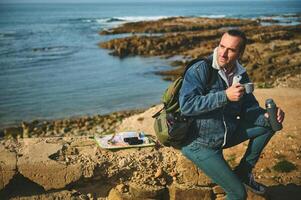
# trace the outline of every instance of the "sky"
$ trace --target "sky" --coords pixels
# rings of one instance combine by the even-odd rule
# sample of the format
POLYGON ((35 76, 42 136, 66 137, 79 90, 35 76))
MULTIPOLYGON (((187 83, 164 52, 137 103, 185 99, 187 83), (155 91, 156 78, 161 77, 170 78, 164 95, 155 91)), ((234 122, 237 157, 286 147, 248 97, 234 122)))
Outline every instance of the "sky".
MULTIPOLYGON (((145 2, 149 3, 154 2, 188 2, 186 1, 194 2, 199 1, 197 2, 206 1, 249 1, 253 1, 251 0, 0 0, 0 3, 116 3, 139 2, 145 2)), ((269 2, 278 1, 285 1, 283 0, 256 0, 259 1, 265 1, 269 2)), ((289 0, 291 1, 299 1, 297 0, 289 0)))

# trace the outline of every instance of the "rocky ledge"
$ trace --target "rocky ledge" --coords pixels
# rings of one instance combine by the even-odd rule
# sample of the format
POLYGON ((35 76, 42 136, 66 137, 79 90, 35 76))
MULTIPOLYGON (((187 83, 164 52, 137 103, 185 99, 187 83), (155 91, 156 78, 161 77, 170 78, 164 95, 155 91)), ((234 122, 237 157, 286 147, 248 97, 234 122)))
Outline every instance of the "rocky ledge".
MULTIPOLYGON (((131 150, 109 151, 98 148, 93 139, 86 137, 54 137, 49 138, 35 138, 21 139, 17 141, 12 140, 8 140, 1 142, 0 149, 0 189, 2 189, 0 196, 5 199, 9 198, 13 199, 17 189, 19 196, 21 191, 27 190, 32 192, 30 197, 23 196, 22 199, 43 199, 60 197, 64 199, 107 199, 111 200, 154 199, 189 199, 193 200, 202 199, 206 200, 217 199, 224 199, 225 194, 223 190, 211 182, 195 165, 185 158, 177 151, 171 148, 163 148, 157 147, 131 150), (86 193, 82 192, 83 188, 89 188, 86 193)), ((265 198, 249 193, 249 198, 259 200, 265 198)))
POLYGON ((138 110, 121 111, 103 115, 86 116, 69 118, 68 119, 46 120, 36 120, 29 122, 23 122, 17 125, 3 128, 0 129, 0 137, 4 137, 6 139, 15 138, 13 139, 22 138, 51 137, 56 136, 54 137, 62 136, 66 137, 71 136, 92 136, 95 134, 108 134, 114 132, 117 126, 121 123, 123 119, 135 114, 145 111, 142 109, 136 109, 138 110))
MULTIPOLYGON (((31 138, 18 137, 14 139, 1 139, 0 144, 0 199, 102 199, 117 200, 168 199, 177 200, 188 199, 221 200, 226 198, 223 190, 214 184, 192 163, 181 155, 179 150, 157 144, 153 147, 131 149, 112 151, 101 149, 95 142, 91 130, 104 124, 106 120, 91 125, 91 129, 84 131, 86 134, 74 136, 62 133, 54 134, 40 134, 38 138, 34 133, 31 138)), ((256 89, 255 94, 262 106, 265 99, 272 97, 286 112, 286 119, 284 125, 284 129, 274 136, 263 153, 261 158, 253 173, 257 180, 269 186, 268 192, 265 197, 258 196, 250 192, 248 194, 248 200, 264 199, 279 200, 298 199, 301 194, 300 160, 301 156, 300 142, 301 137, 300 130, 300 114, 299 110, 301 93, 299 89, 276 88, 272 89, 256 89)), ((160 109, 162 105, 158 105, 125 118, 113 126, 115 132, 130 130, 144 131, 154 136, 152 115, 160 109)), ((232 148, 225 150, 224 155, 231 167, 236 167, 248 144, 244 143, 232 148)), ((110 118, 106 116, 107 120, 121 117, 115 113, 110 118)))
MULTIPOLYGON (((157 21, 148 21, 132 23, 127 23, 121 26, 101 33, 102 34, 108 34, 131 33, 128 37, 120 38, 100 43, 99 46, 111 50, 111 54, 117 56, 122 57, 139 55, 146 56, 162 56, 166 58, 179 55, 184 59, 175 61, 170 65, 176 65, 177 68, 166 71, 158 72, 158 74, 163 75, 165 79, 171 80, 181 74, 186 63, 192 59, 202 57, 208 56, 217 45, 222 34, 225 30, 233 27, 238 28, 244 31, 249 39, 247 47, 244 56, 241 61, 248 71, 252 80, 265 87, 274 85, 278 85, 289 79, 296 79, 300 80, 301 68, 301 25, 289 26, 281 26, 277 25, 263 26, 257 20, 237 19, 219 19, 179 17, 175 18, 162 19, 157 21)), ((289 87, 301 87, 300 81, 289 83, 289 87)))

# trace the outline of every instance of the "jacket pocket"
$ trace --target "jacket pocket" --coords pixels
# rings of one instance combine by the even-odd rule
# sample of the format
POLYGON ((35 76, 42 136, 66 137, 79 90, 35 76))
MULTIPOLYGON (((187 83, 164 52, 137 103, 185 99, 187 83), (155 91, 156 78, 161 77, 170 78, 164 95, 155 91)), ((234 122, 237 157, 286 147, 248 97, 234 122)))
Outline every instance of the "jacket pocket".
POLYGON ((201 119, 197 120, 197 128, 198 128, 200 133, 202 134, 206 134, 208 133, 213 134, 224 133, 224 127, 222 119, 201 119))

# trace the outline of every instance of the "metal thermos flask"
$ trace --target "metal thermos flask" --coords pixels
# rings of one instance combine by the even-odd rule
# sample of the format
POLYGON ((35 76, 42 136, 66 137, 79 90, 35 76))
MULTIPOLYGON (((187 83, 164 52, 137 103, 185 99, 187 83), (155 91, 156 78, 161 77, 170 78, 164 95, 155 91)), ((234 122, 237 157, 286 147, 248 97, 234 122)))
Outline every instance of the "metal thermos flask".
POLYGON ((268 117, 272 130, 274 131, 278 131, 282 129, 282 124, 277 121, 277 107, 274 101, 272 100, 274 99, 267 99, 265 103, 267 112, 269 116, 269 119, 268 117))

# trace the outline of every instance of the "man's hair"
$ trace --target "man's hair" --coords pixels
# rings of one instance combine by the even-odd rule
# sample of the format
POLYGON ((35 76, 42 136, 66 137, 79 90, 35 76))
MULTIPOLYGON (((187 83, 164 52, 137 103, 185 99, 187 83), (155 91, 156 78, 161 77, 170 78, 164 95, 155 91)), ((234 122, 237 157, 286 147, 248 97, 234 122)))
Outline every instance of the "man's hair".
POLYGON ((240 52, 243 53, 245 49, 247 42, 247 38, 245 34, 245 33, 240 30, 236 29, 231 29, 226 32, 227 33, 232 36, 239 37, 241 38, 240 47, 240 52))

